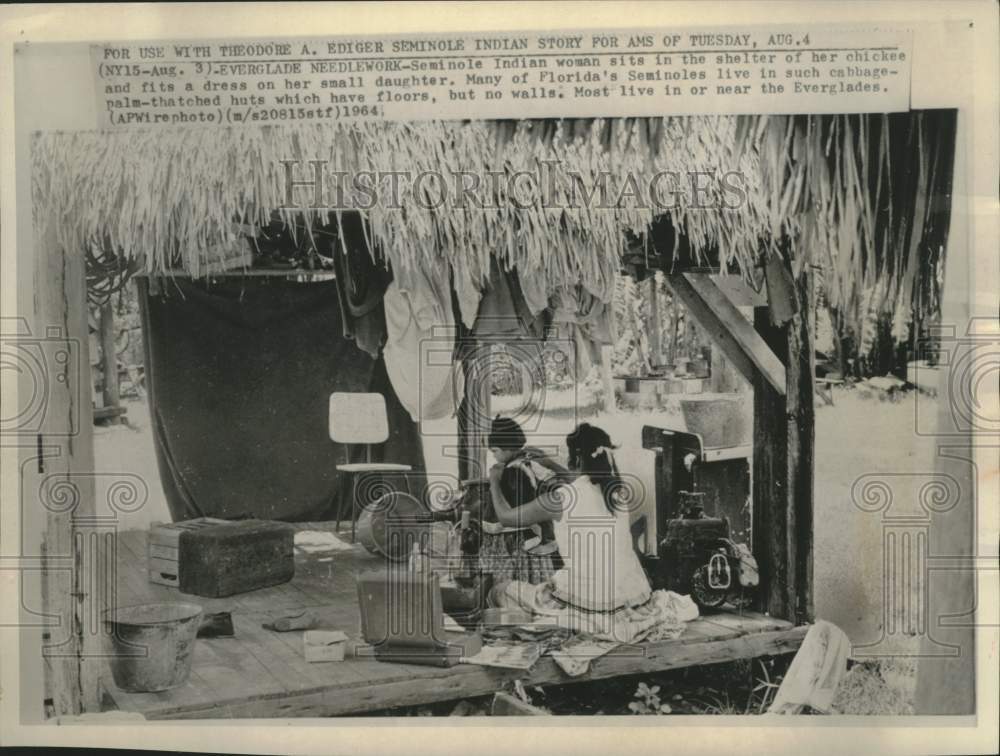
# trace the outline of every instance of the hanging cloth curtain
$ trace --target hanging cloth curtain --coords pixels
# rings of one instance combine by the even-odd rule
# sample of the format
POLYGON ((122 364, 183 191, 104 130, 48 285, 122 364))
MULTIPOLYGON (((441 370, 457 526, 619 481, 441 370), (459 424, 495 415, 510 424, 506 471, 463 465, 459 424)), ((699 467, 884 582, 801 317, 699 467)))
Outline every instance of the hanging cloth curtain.
POLYGON ((464 397, 464 374, 461 364, 455 357, 457 326, 453 315, 452 298, 447 266, 442 262, 435 270, 407 275, 400 272, 389 285, 384 296, 385 321, 388 335, 384 351, 386 369, 398 397, 414 422, 441 419, 455 414, 464 397))
MULTIPOLYGON (((257 278, 211 284, 176 278, 161 284, 162 292, 152 292, 147 278, 139 279, 148 398, 158 465, 169 508, 175 521, 201 516, 232 518, 244 516, 291 521, 330 520, 337 510, 340 481, 336 466, 345 462, 345 449, 328 438, 328 397, 334 391, 382 393, 386 398, 390 438, 373 449, 373 460, 404 463, 423 470, 423 453, 419 432, 394 394, 381 359, 374 360, 344 337, 336 282, 300 283, 257 278)), ((364 448, 356 447, 356 461, 362 461, 364 448)), ((422 485, 411 483, 411 490, 422 490, 422 485)))

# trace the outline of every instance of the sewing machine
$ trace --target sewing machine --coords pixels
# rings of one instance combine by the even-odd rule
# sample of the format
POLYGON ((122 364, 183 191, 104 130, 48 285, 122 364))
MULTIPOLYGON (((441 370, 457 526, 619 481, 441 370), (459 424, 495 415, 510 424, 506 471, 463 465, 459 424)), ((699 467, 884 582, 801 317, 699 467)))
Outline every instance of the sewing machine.
POLYGON ((656 504, 653 524, 646 523, 647 535, 655 545, 641 561, 654 587, 689 595, 703 608, 715 608, 727 603, 736 604, 748 599, 758 582, 757 566, 748 544, 751 524, 749 462, 750 448, 746 446, 706 446, 701 435, 680 430, 644 426, 642 433, 643 446, 656 452, 656 504))

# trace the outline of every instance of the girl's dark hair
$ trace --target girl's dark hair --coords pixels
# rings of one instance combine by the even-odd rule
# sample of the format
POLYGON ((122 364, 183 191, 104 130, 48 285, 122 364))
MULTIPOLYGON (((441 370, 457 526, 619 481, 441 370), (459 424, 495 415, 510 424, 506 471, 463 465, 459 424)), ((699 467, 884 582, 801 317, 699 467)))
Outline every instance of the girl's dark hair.
POLYGON ((570 465, 588 476, 592 483, 600 487, 608 511, 614 514, 620 509, 615 502, 617 494, 622 491, 624 485, 621 479, 611 451, 615 447, 606 431, 598 427, 583 422, 566 437, 570 465))
POLYGON ((515 420, 497 415, 492 422, 490 432, 488 436, 488 448, 496 448, 513 451, 518 451, 526 445, 526 437, 521 427, 515 420))

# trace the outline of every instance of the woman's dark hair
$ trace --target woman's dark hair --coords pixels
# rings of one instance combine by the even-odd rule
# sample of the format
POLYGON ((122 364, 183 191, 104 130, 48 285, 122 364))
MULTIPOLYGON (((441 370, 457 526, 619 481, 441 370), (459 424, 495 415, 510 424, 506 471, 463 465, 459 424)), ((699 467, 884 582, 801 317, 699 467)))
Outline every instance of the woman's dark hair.
POLYGON ((616 503, 616 496, 622 491, 624 486, 615 463, 611 450, 615 448, 607 432, 600 428, 583 422, 566 437, 570 465, 588 476, 592 483, 600 487, 608 511, 615 514, 620 508, 616 503))
POLYGON ((488 437, 488 448, 496 448, 513 451, 518 451, 526 445, 527 439, 520 425, 513 419, 497 416, 493 419, 488 437))

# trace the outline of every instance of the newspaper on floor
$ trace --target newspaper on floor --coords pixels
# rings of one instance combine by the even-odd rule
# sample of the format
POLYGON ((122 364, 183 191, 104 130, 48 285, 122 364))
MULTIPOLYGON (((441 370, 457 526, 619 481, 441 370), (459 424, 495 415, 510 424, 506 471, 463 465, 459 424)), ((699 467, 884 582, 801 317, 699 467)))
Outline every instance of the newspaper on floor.
POLYGON ((462 658, 462 662, 483 666, 523 670, 530 670, 540 657, 542 652, 540 644, 517 642, 500 642, 494 644, 483 646, 482 650, 474 656, 462 658))

